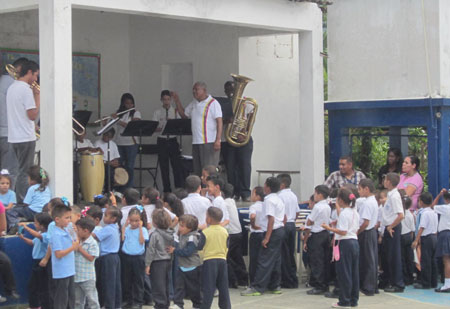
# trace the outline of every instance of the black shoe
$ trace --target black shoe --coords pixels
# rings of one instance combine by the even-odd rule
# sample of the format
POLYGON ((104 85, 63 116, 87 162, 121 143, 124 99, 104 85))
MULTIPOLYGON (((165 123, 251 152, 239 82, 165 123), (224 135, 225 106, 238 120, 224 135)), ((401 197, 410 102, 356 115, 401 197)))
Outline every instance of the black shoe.
POLYGON ((404 292, 404 288, 396 287, 397 286, 393 286, 391 287, 385 288, 384 291, 388 293, 402 293, 404 292))
POLYGON ((6 292, 6 296, 11 297, 9 298, 16 299, 14 300, 20 299, 20 295, 14 290, 11 291, 7 293, 6 292))
POLYGON ((379 294, 379 289, 377 287, 375 290, 375 294, 379 294))
POLYGON ((339 295, 333 291, 334 292, 328 292, 330 291, 324 293, 324 297, 329 298, 339 298, 339 295))
POLYGON ((414 287, 416 289, 430 289, 430 287, 426 286, 422 285, 424 284, 417 283, 419 284, 415 284, 414 287))
POLYGON ((361 289, 360 288, 360 292, 366 296, 374 296, 375 293, 366 291, 367 290, 361 289))
POLYGON ((250 202, 250 200, 251 202, 250 197, 242 197, 242 202, 250 202))
POLYGON ((237 202, 240 200, 240 197, 236 195, 232 198, 237 202))
POLYGON ((450 288, 442 289, 443 288, 439 288, 435 289, 435 292, 442 293, 450 293, 450 288))
POLYGON ((312 289, 308 291, 307 290, 307 295, 321 295, 325 294, 326 291, 321 289, 314 288, 312 289))

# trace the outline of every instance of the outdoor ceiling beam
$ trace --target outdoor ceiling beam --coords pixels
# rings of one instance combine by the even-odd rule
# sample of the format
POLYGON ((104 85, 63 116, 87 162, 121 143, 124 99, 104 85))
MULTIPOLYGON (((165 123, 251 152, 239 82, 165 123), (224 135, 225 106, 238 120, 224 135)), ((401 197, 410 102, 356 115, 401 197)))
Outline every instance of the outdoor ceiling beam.
POLYGON ((27 10, 36 9, 38 8, 38 0, 0 0, 0 14, 27 10))

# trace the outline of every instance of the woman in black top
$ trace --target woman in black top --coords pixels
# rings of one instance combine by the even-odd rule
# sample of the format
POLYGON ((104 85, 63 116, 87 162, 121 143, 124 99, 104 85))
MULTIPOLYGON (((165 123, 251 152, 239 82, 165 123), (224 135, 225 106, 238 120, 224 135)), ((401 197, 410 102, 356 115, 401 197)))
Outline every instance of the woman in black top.
POLYGON ((399 175, 402 171, 402 168, 403 158, 401 150, 397 148, 390 148, 387 153, 387 160, 386 164, 382 166, 379 170, 378 174, 379 186, 381 188, 383 188, 383 179, 386 174, 390 172, 399 173, 399 175))

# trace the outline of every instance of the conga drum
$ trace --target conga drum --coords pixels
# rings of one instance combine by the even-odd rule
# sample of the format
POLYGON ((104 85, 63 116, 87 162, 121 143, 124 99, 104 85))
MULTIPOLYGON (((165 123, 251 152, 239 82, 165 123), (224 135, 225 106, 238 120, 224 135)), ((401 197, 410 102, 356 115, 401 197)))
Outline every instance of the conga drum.
POLYGON ((129 177, 128 173, 125 168, 121 167, 118 167, 114 169, 114 185, 117 186, 124 186, 128 183, 129 177))
POLYGON ((104 185, 105 171, 103 159, 103 155, 98 153, 83 153, 80 157, 80 163, 79 170, 81 191, 84 199, 87 202, 94 202, 94 196, 102 193, 103 187, 104 185))

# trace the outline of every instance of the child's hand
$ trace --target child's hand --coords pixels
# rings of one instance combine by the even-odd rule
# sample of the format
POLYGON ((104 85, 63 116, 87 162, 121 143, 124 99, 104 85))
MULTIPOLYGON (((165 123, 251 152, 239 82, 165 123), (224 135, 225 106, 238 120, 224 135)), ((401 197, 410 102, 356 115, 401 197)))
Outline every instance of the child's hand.
POLYGON ((386 228, 391 237, 393 237, 393 235, 395 231, 393 230, 391 226, 390 226, 386 227, 386 228))
POLYGON ((447 189, 443 188, 440 192, 440 194, 443 194, 447 192, 447 189))
POLYGON ((418 246, 418 240, 414 240, 416 241, 413 241, 412 246, 411 244, 412 249, 416 249, 418 246))
POLYGON ((166 248, 166 252, 170 254, 172 254, 173 253, 175 248, 172 246, 170 246, 166 248))
POLYGON ((322 226, 321 227, 327 230, 329 230, 329 228, 330 228, 328 224, 324 223, 320 225, 322 226))
POLYGON ((110 196, 109 198, 111 202, 112 206, 117 206, 117 203, 116 198, 113 192, 110 192, 110 196))
POLYGON ((20 222, 19 221, 18 226, 25 226, 28 224, 25 222, 20 222))
POLYGON ((303 245, 303 251, 306 252, 307 252, 307 248, 308 250, 307 246, 307 242, 306 241, 303 245))
POLYGON ((262 242, 262 246, 265 248, 267 248, 267 244, 269 243, 269 239, 264 238, 262 242))
POLYGON ((379 236, 378 239, 378 244, 382 244, 382 236, 379 236))
POLYGON ((73 240, 72 246, 74 251, 77 251, 79 249, 80 245, 79 240, 75 240, 74 242, 73 240))
POLYGON ((143 221, 141 221, 143 220, 139 221, 139 227, 142 228, 143 226, 143 221))
POLYGON ((44 258, 39 262, 39 266, 42 267, 46 267, 46 266, 48 262, 48 260, 44 258))
POLYGON ((145 269, 145 273, 148 275, 150 275, 150 266, 146 266, 145 269))

